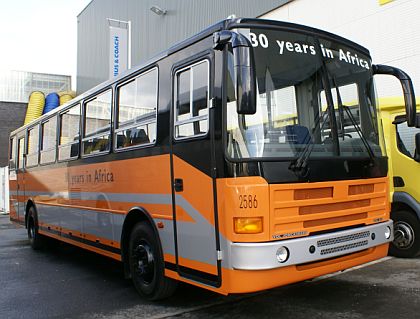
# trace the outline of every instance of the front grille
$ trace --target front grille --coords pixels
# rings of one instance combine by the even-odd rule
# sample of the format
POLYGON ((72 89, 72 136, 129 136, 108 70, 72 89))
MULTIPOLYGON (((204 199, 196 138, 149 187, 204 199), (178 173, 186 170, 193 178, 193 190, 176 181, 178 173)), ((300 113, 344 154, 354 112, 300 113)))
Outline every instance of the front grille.
POLYGON ((364 240, 364 241, 357 242, 340 246, 324 249, 321 250, 320 254, 322 255, 326 255, 335 253, 352 249, 359 247, 367 246, 368 244, 368 240, 364 240))
MULTIPOLYGON (((270 185, 270 231, 272 239, 279 239, 278 235, 302 232, 313 235, 315 233, 349 226, 370 224, 376 217, 386 219, 386 215, 389 208, 387 199, 388 193, 387 185, 388 179, 384 177, 368 181, 344 181, 322 182, 302 184, 288 184, 270 185)), ((353 239, 336 239, 336 246, 353 239)), ((328 243, 321 244, 320 248, 327 248, 328 243)), ((369 234, 364 236, 359 239, 368 238, 369 234)))
POLYGON ((349 235, 341 236, 333 238, 330 238, 322 240, 317 241, 317 247, 320 247, 334 245, 350 241, 353 241, 358 240, 364 238, 368 238, 370 235, 370 231, 365 231, 361 232, 349 235))

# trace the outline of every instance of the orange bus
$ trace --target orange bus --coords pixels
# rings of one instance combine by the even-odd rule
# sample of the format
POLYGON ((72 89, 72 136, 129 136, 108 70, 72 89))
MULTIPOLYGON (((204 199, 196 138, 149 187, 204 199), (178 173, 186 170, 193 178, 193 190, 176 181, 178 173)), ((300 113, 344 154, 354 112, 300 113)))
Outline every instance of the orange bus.
POLYGON ((10 139, 10 182, 11 220, 26 226, 31 246, 37 250, 50 237, 121 261, 127 276, 142 296, 154 300, 169 296, 181 281, 223 294, 252 292, 288 284, 355 266, 386 256, 392 238, 386 157, 379 123, 373 79, 373 74, 391 74, 400 79, 405 92, 409 125, 415 104, 411 82, 404 72, 391 67, 372 65, 368 50, 344 38, 306 26, 267 20, 237 18, 225 20, 174 46, 147 62, 98 86, 27 125, 12 132, 10 139), (353 103, 351 109, 344 103, 353 103))

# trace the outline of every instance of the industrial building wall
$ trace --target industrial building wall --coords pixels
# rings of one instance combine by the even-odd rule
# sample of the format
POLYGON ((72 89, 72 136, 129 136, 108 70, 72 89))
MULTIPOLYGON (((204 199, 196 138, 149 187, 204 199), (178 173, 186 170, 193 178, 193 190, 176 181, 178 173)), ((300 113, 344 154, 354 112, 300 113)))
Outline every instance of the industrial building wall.
POLYGON ((107 18, 125 21, 130 20, 132 25, 132 66, 137 65, 169 47, 173 44, 191 36, 212 24, 234 14, 239 17, 256 17, 291 0, 184 0, 180 1, 168 0, 94 0, 78 15, 78 39, 77 92, 81 93, 108 79, 109 71, 108 67, 109 53, 108 25, 107 18), (155 4, 168 12, 161 17, 149 10, 155 4))
POLYGON ((0 126, 0 167, 8 166, 8 157, 9 137, 11 132, 16 129, 23 125, 27 107, 28 103, 8 102, 0 102, 0 111, 2 122, 0 126))
MULTIPOLYGON (((418 16, 420 12, 420 0, 395 0, 382 5, 380 0, 354 0, 350 1, 338 0, 295 0, 262 16, 264 18, 279 20, 303 24, 329 31, 354 41, 370 49, 374 64, 388 64, 405 70, 412 78, 416 92, 420 95, 420 20, 418 16)), ((377 76, 377 90, 379 96, 392 96, 401 95, 402 92, 398 82, 392 78, 384 76, 377 76)))

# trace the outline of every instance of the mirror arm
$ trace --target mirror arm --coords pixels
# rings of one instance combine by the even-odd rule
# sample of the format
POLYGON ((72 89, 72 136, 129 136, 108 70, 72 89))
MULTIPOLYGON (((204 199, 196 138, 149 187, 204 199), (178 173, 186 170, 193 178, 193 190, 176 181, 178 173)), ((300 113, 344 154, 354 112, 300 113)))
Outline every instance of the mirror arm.
POLYGON ((407 125, 410 127, 416 126, 416 102, 414 90, 413 85, 411 79, 408 74, 400 69, 391 66, 383 65, 377 64, 379 65, 372 65, 373 74, 390 75, 396 77, 400 81, 403 91, 406 110, 407 120, 407 125))

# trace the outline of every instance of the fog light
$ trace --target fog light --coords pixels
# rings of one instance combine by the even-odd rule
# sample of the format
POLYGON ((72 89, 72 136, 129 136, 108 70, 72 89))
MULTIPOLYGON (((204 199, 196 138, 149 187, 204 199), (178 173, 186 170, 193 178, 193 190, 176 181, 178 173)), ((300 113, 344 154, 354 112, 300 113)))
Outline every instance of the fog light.
POLYGON ((263 230, 263 221, 262 217, 256 217, 252 218, 234 218, 234 229, 235 233, 240 234, 250 234, 261 233, 263 230))
POLYGON ((283 246, 279 247, 276 252, 276 257, 279 263, 283 263, 287 261, 289 257, 289 252, 287 248, 283 246))
POLYGON ((385 232, 385 238, 388 239, 390 238, 391 234, 391 228, 388 226, 387 225, 385 232))

